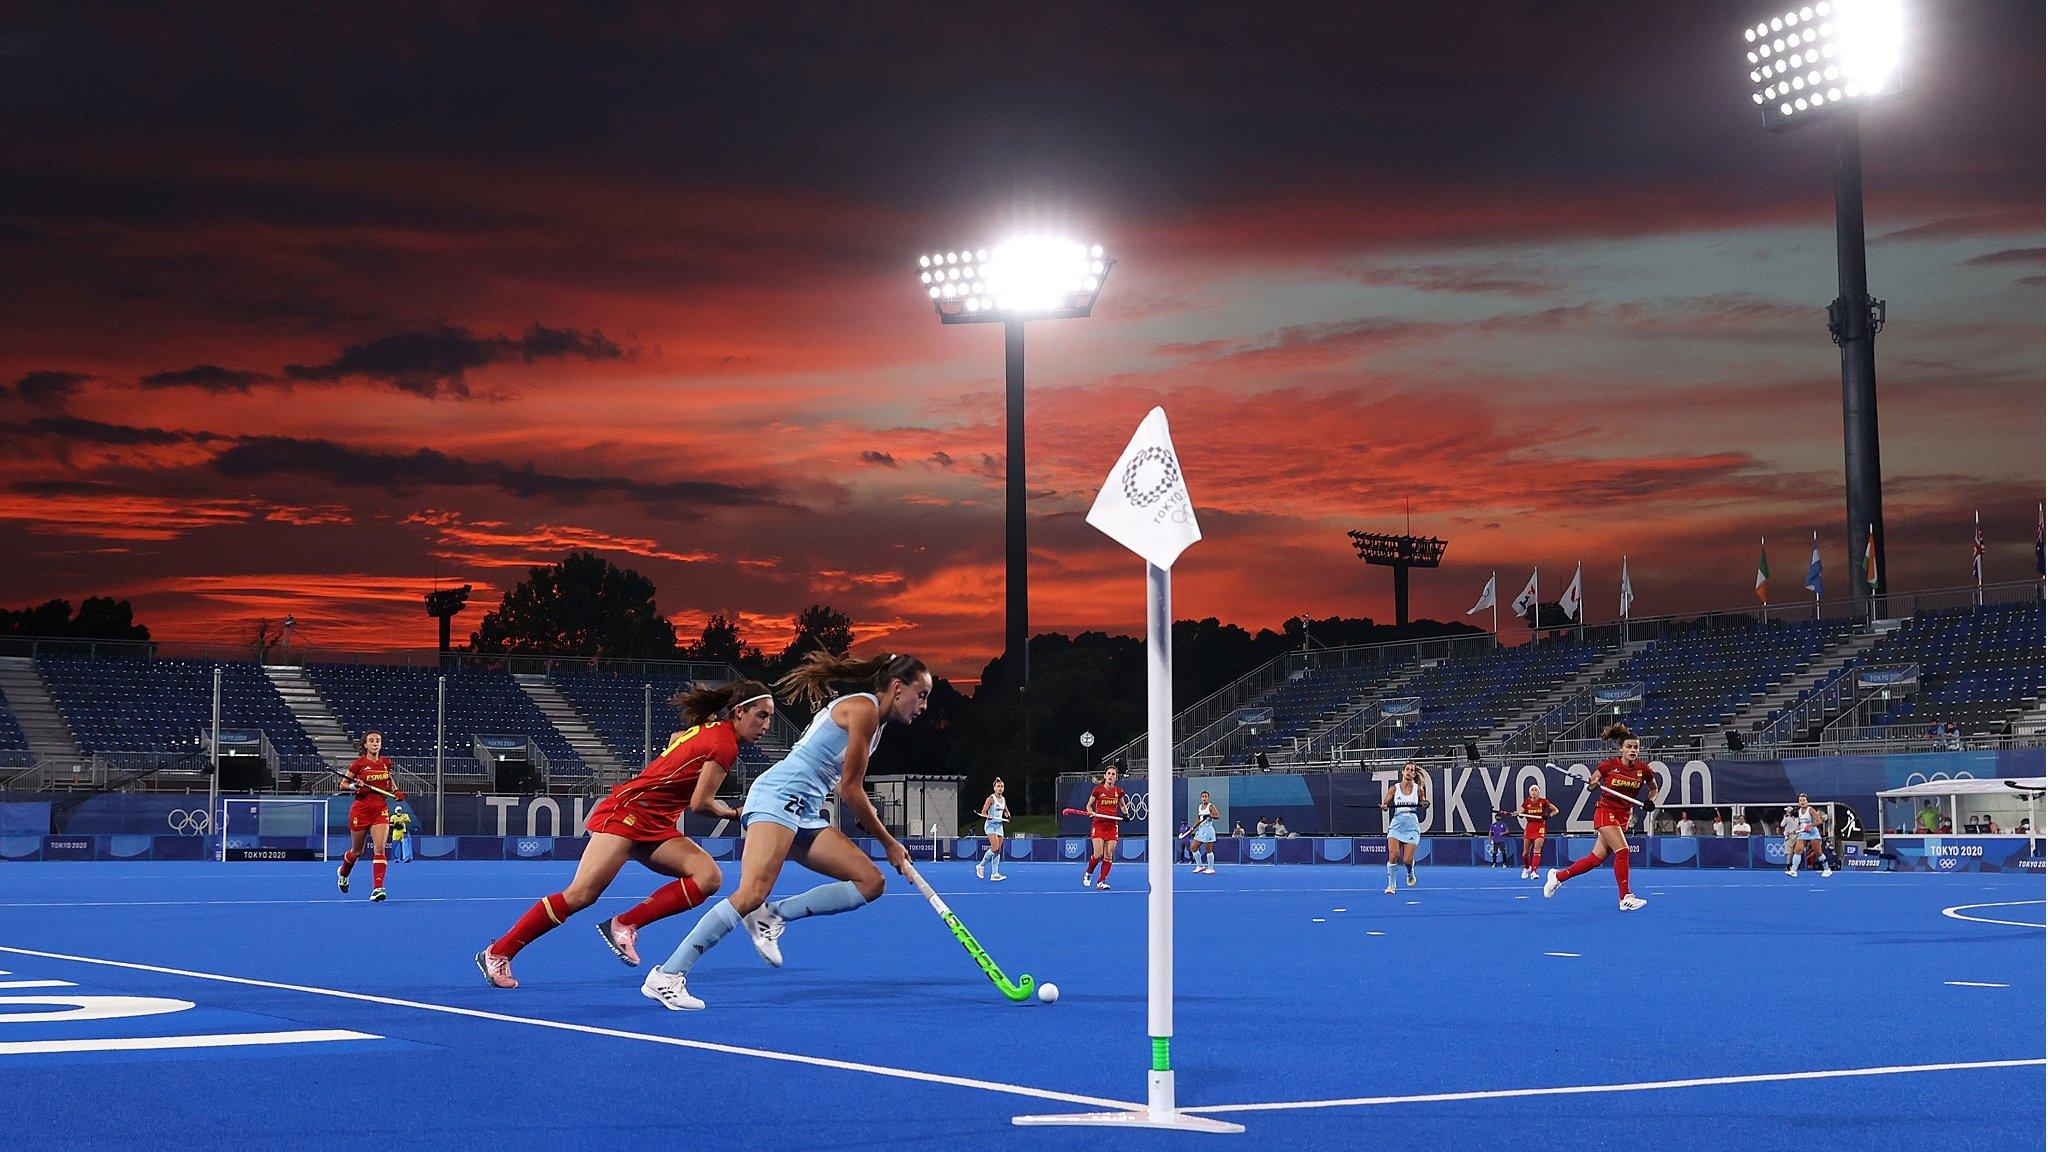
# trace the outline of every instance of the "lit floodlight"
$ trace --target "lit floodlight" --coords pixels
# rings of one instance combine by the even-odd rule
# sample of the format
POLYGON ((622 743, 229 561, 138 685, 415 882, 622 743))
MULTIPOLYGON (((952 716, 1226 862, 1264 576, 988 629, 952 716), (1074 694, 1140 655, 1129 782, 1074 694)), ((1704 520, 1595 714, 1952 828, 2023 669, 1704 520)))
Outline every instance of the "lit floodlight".
POLYGON ((1775 15, 1743 30, 1753 105, 1760 107, 1766 129, 1779 132, 1817 118, 1815 113, 1830 112, 1894 94, 1901 89, 1905 26, 1901 0, 1834 0, 1775 15), (1799 91, 1801 98, 1785 101, 1783 96, 1799 91))
MULTIPOLYGON (((1055 235, 1035 234, 1011 238, 990 248, 973 248, 941 253, 928 258, 935 271, 921 272, 921 284, 943 284, 946 290, 930 293, 942 321, 953 323, 1084 317, 1090 314, 1114 260, 1107 258, 1101 245, 1090 245, 1055 235)), ((920 269, 927 268, 927 258, 919 257, 920 269)))

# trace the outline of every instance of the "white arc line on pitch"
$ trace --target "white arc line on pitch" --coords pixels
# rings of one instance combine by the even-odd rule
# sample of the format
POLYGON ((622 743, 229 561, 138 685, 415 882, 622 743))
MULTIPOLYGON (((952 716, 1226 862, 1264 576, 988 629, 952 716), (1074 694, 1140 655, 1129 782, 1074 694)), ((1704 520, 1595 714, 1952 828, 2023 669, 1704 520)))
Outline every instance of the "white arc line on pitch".
POLYGON ((1256 1103, 1183 1108, 1190 1113, 1225 1113, 1319 1109, 1345 1107, 1649 1091, 1684 1088, 1951 1071, 2045 1066, 2048 1058, 1959 1062, 1717 1077, 1630 1083, 1438 1093, 1401 1096, 1363 1097, 1307 1101, 1256 1103))
POLYGON ((362 993, 92 957, 0 946, 0 953, 20 955, 307 994, 612 1038, 633 1040, 676 1047, 904 1079, 1068 1103, 1104 1106, 1115 1109, 1142 1109, 1142 1104, 966 1077, 676 1037, 538 1018, 362 993))
POLYGON ((1961 980, 1944 981, 1944 985, 1978 988, 2009 988, 2010 984, 1961 980))
POLYGON ((57 1053, 123 1051, 149 1051, 313 1043, 382 1039, 378 1035, 347 1030, 296 1030, 264 1033, 210 1034, 182 1036, 130 1037, 0 1042, 0 1056, 57 1053))
POLYGON ((1963 913, 1976 909, 2041 905, 2048 904, 2048 900, 2020 900, 1959 905, 1942 909, 1942 916, 1964 921, 1997 925, 2031 928, 2048 928, 2048 924, 1967 915, 1963 913))

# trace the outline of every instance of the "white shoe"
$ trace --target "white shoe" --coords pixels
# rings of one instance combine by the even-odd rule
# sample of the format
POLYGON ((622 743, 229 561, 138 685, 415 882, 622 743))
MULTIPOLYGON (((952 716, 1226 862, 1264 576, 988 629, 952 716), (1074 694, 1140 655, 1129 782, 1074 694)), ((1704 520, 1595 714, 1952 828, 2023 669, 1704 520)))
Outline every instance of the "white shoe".
POLYGON ((641 987, 642 995, 673 1011, 691 1011, 705 1009, 706 1002, 690 994, 686 987, 686 977, 681 974, 670 975, 657 967, 649 971, 641 987))
POLYGON ((1822 870, 1821 875, 1825 878, 1830 877, 1834 874, 1833 869, 1824 867, 1822 870))
POLYGON ((986 876, 984 862, 978 861, 974 870, 977 879, 984 879, 986 876))
POLYGON ((1797 873, 1796 869, 1788 868, 1784 873, 1789 877, 1796 877, 1797 873))
POLYGON ((1625 912, 1638 910, 1646 906, 1647 902, 1644 898, 1631 894, 1619 900, 1619 910, 1625 912))
POLYGON ((1556 869, 1551 869, 1544 881, 1543 894, 1546 899, 1553 897, 1563 881, 1560 870, 1556 869))
POLYGON ((1094 882, 1092 876, 1092 872, 1088 873, 1084 873, 1082 884, 1084 889, 1093 887, 1094 882))
POLYGON ((774 967, 782 967, 783 959, 778 941, 785 928, 785 921, 773 911, 771 905, 765 903, 742 918, 742 922, 747 928, 755 948, 764 961, 774 967))
POLYGON ((1106 881, 1100 881, 1095 884, 1095 888, 1098 890, 1108 890, 1110 887, 1106 881))
POLYGON ((1006 875, 999 872, 992 872, 988 878, 992 881, 1003 881, 1007 879, 1006 875))
POLYGON ((1396 888, 1390 883, 1384 891, 1384 894, 1391 895, 1396 894, 1396 888))
POLYGON ((1411 887, 1417 884, 1415 873, 1411 870, 1406 873, 1406 884, 1411 887))
POLYGON ((350 879, 347 873, 342 871, 338 867, 336 875, 338 890, 342 893, 348 893, 350 885, 350 879))

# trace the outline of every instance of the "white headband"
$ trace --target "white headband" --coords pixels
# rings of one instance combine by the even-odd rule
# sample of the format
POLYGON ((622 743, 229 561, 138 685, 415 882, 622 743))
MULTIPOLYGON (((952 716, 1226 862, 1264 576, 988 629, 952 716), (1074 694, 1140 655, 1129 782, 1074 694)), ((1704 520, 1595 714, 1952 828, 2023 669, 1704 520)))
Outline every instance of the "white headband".
POLYGON ((756 696, 740 702, 732 706, 733 711, 737 711, 746 707, 755 702, 772 698, 772 694, 768 693, 763 693, 756 696))

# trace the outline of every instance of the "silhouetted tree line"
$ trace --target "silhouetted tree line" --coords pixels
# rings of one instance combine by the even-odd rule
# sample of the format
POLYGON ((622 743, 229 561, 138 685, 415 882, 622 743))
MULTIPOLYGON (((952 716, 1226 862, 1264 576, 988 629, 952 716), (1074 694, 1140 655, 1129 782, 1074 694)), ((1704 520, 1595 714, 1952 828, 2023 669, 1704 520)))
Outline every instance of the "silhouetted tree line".
POLYGON ((94 596, 79 603, 75 615, 69 600, 54 599, 33 607, 17 610, 0 609, 0 635, 134 641, 149 641, 150 635, 148 628, 135 623, 130 601, 94 596))

